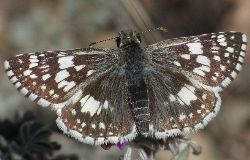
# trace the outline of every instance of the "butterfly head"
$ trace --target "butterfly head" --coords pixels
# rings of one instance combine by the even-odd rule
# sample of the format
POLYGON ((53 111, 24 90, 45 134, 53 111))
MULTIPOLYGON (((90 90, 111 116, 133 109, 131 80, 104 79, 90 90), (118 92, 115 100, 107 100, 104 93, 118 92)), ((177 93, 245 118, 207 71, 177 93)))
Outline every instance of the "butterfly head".
POLYGON ((134 45, 139 46, 141 42, 141 39, 140 34, 135 31, 129 30, 125 30, 127 31, 121 31, 116 39, 117 47, 120 48, 131 45, 134 45))

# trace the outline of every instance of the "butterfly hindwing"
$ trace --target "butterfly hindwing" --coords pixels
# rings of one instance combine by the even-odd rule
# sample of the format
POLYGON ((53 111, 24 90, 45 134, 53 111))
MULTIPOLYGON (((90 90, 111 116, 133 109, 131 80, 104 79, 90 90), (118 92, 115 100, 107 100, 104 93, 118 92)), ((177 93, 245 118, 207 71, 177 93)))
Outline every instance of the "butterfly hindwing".
POLYGON ((186 134, 204 127, 217 113, 219 109, 221 101, 218 93, 214 93, 213 89, 208 87, 195 85, 188 79, 184 75, 177 73, 172 73, 167 76, 159 73, 151 73, 148 79, 148 86, 150 106, 152 110, 152 114, 150 124, 150 129, 151 135, 157 138, 171 137, 182 134, 186 134), (167 82, 172 81, 172 84, 167 82))
POLYGON ((59 127, 63 129, 67 133, 73 136, 79 140, 86 143, 92 144, 115 143, 132 140, 136 135, 136 129, 131 112, 128 102, 127 91, 125 84, 124 77, 118 74, 119 72, 117 67, 117 70, 115 69, 102 76, 98 77, 94 82, 89 84, 86 88, 79 92, 79 97, 77 102, 69 107, 65 107, 58 111, 59 117, 57 120, 59 127), (66 128, 63 126, 67 126, 66 128))

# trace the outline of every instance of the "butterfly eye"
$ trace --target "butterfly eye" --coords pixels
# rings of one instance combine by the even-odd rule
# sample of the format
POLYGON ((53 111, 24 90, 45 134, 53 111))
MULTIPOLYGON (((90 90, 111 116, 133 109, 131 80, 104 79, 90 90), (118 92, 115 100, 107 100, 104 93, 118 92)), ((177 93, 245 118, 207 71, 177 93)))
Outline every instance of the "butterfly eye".
POLYGON ((118 49, 121 45, 121 38, 119 37, 116 38, 116 42, 118 49))
POLYGON ((136 36, 138 41, 139 41, 140 44, 141 42, 141 38, 140 34, 138 34, 136 36))

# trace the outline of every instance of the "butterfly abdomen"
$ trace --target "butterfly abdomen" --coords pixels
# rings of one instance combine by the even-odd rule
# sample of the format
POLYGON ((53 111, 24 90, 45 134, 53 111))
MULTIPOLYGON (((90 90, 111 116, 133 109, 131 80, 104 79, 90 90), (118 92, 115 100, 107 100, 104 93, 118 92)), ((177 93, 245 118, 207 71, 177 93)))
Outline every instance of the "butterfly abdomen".
POLYGON ((133 49, 126 50, 126 56, 125 71, 127 83, 128 87, 129 101, 138 132, 146 136, 148 134, 149 130, 150 112, 149 107, 149 103, 147 89, 145 81, 143 75, 144 64, 146 59, 145 59, 142 48, 137 47, 131 48, 133 49))

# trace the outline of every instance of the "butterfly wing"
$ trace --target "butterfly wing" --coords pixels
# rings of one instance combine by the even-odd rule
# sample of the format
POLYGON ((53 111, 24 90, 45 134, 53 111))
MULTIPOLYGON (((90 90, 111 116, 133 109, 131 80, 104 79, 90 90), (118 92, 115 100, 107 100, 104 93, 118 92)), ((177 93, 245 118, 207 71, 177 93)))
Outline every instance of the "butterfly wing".
POLYGON ((216 115, 220 108, 221 101, 219 93, 224 88, 234 79, 241 69, 246 49, 246 35, 238 32, 222 32, 218 33, 215 33, 189 37, 171 39, 148 46, 146 52, 149 56, 153 64, 148 69, 147 83, 149 88, 150 104, 153 111, 153 115, 151 121, 151 131, 154 136, 160 138, 181 134, 184 134, 202 128, 216 115))
POLYGON ((60 128, 67 134, 83 142, 91 144, 117 143, 126 140, 132 139, 136 134, 135 128, 132 118, 129 113, 127 101, 127 91, 125 87, 123 74, 118 65, 118 61, 117 52, 113 50, 93 49, 73 49, 75 50, 35 52, 35 53, 19 55, 10 59, 5 62, 5 69, 12 83, 26 96, 30 99, 45 107, 50 106, 57 111, 58 116, 57 123, 60 128))

